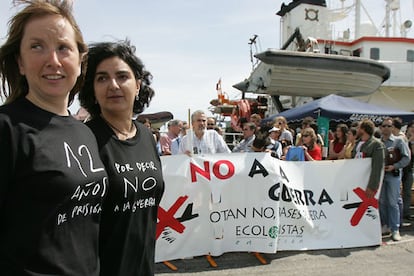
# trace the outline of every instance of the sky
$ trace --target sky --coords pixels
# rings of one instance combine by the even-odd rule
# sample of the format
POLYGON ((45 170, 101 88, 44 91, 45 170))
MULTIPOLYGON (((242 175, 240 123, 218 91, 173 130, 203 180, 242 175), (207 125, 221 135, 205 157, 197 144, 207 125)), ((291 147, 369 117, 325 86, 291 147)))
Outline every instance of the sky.
MULTIPOLYGON (((249 77, 251 68, 249 39, 254 35, 258 35, 258 51, 270 48, 280 48, 279 31, 280 16, 275 15, 283 3, 289 4, 290 0, 156 0, 149 1, 139 0, 74 0, 74 14, 87 43, 118 40, 128 38, 137 49, 137 53, 153 76, 153 87, 156 93, 150 105, 143 113, 153 113, 163 111, 170 111, 176 119, 188 120, 188 113, 200 109, 205 111, 208 116, 212 115, 208 110, 210 101, 218 96, 214 87, 221 77, 223 91, 228 94, 230 99, 240 99, 241 93, 231 86, 249 77)), ((11 16, 16 12, 11 0, 0 0, 0 42, 4 41, 7 31, 6 25, 11 16)), ((383 21, 385 1, 377 0, 361 0, 364 6, 378 26, 383 21)), ((400 0, 402 21, 409 19, 414 21, 414 0, 400 0)), ((328 5, 339 5, 340 0, 327 0, 328 5)), ((76 101, 70 108, 73 113, 80 107, 76 101)), ((408 37, 414 37, 414 30, 409 30, 408 37)), ((351 5, 354 0, 345 0, 345 5, 351 5)))

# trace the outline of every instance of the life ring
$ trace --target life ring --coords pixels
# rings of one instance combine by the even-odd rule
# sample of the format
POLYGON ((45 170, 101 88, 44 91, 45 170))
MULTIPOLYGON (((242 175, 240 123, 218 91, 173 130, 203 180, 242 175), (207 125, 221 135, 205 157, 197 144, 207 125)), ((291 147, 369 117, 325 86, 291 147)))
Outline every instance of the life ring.
POLYGON ((305 20, 314 21, 319 21, 318 14, 319 10, 313 9, 305 9, 306 14, 305 15, 305 20))

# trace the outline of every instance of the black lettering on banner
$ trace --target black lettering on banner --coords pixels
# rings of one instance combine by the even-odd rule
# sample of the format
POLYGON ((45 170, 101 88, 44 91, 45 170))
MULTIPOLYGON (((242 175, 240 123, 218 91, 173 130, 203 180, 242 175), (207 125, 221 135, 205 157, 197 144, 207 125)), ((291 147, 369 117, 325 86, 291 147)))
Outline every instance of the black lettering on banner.
POLYGON ((261 174, 265 177, 269 175, 268 171, 265 168, 256 158, 253 163, 249 173, 248 175, 251 177, 252 177, 256 174, 261 174))
POLYGON ((227 209, 219 211, 214 211, 210 213, 210 221, 214 223, 216 223, 222 220, 225 221, 229 221, 227 220, 232 219, 236 220, 240 218, 246 218, 247 212, 247 208, 243 208, 243 209, 236 208, 235 210, 229 209, 227 209))
POLYGON ((325 189, 323 189, 318 202, 319 205, 322 205, 322 203, 327 202, 332 205, 333 201, 325 189))
MULTIPOLYGON (((290 188, 282 183, 277 183, 270 188, 268 194, 269 198, 273 200, 277 201, 281 200, 287 202, 292 202, 298 205, 305 205, 307 206, 312 205, 316 205, 316 201, 313 199, 314 195, 314 191, 310 190, 303 190, 303 191, 290 188)), ((320 194, 317 202, 320 206, 324 203, 328 203, 329 205, 333 204, 333 200, 325 189, 323 189, 320 194)))
POLYGON ((279 234, 282 235, 302 235, 304 232, 304 227, 303 225, 301 226, 291 224, 287 224, 285 225, 281 225, 279 229, 279 234))
POLYGON ((289 181, 287 177, 287 176, 283 170, 281 166, 279 167, 280 171, 280 176, 287 181, 288 184, 289 182, 289 181))

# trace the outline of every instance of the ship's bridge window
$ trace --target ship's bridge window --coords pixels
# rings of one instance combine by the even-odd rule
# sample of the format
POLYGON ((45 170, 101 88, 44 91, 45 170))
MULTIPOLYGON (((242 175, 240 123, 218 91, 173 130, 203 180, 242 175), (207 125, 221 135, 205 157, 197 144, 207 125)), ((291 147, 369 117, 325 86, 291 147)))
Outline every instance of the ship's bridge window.
POLYGON ((407 50, 407 61, 410 62, 414 62, 414 50, 407 50))
POLYGON ((380 52, 379 48, 370 48, 370 58, 375 60, 379 60, 380 58, 380 52))
POLYGON ((361 52, 361 48, 359 48, 357 49, 352 51, 352 56, 360 57, 361 52))

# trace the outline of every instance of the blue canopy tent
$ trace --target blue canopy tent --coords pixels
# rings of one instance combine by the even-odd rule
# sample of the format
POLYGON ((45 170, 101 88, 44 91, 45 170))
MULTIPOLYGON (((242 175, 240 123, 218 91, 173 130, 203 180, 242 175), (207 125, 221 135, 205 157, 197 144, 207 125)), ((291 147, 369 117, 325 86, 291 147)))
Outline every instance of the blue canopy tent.
POLYGON ((408 112, 390 108, 369 104, 353 99, 332 94, 305 104, 301 106, 276 114, 275 114, 263 119, 262 123, 266 123, 273 120, 278 116, 284 116, 288 122, 297 122, 308 116, 315 118, 321 117, 325 117, 331 120, 348 122, 357 121, 366 118, 370 119, 375 123, 379 123, 386 117, 398 117, 402 119, 405 124, 413 120, 414 120, 414 112, 408 112))

